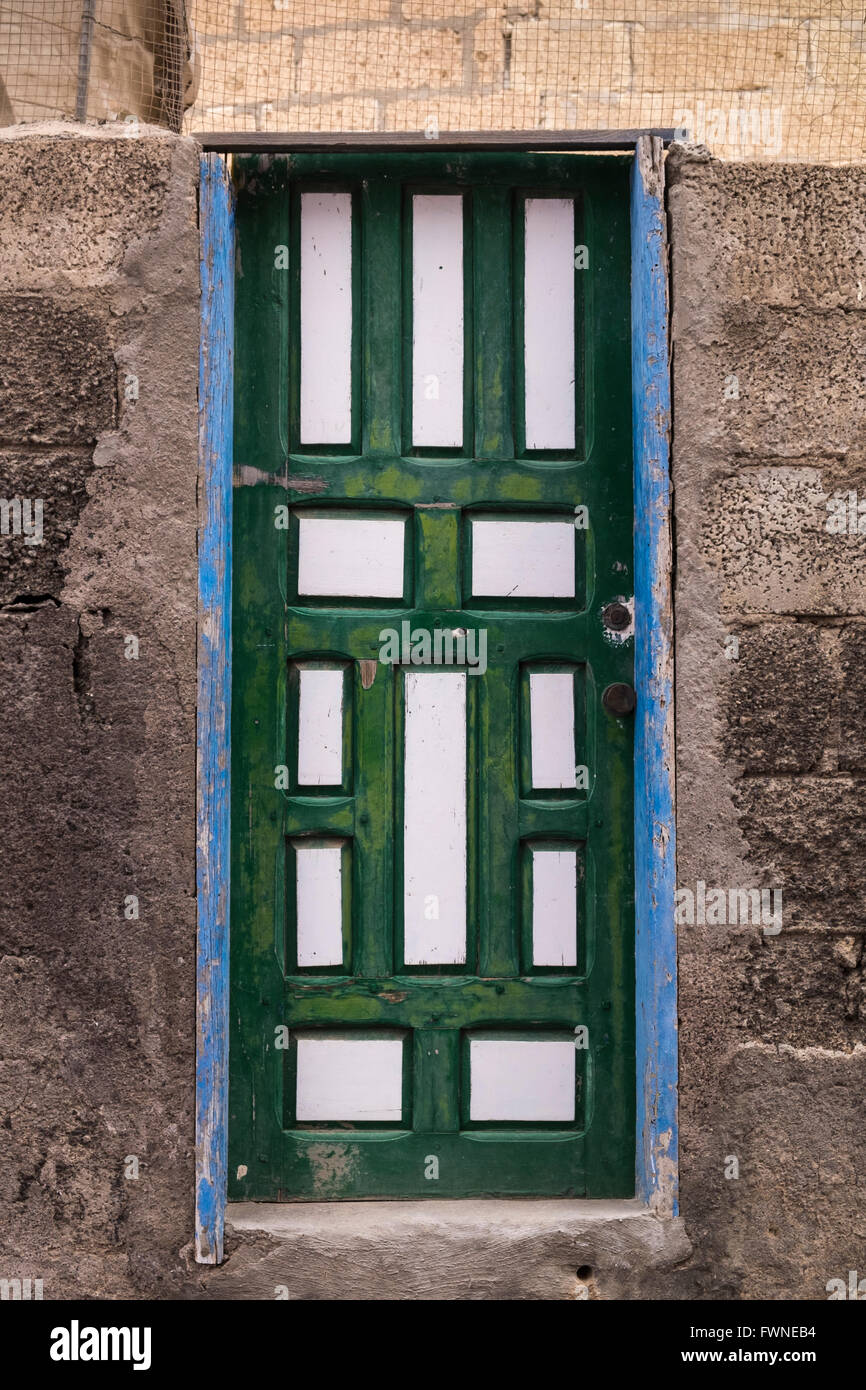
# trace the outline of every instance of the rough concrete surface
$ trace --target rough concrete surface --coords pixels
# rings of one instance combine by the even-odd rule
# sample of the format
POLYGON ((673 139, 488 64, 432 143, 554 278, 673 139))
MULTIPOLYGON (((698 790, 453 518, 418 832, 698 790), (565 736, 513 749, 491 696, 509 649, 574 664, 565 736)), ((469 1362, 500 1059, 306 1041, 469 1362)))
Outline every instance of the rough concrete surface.
POLYGON ((148 132, 136 139, 52 127, 8 130, 0 138, 0 496, 44 500, 44 543, 27 547, 22 536, 0 536, 0 743, 4 750, 0 894, 0 1083, 3 1162, 0 1168, 0 1274, 43 1278, 45 1298, 158 1295, 182 1279, 192 1206, 195 888, 194 867, 196 520, 198 324, 197 150, 193 142, 148 132), (124 915, 130 895, 139 898, 138 919, 124 915), (138 659, 126 657, 129 635, 138 637, 138 659))
POLYGON ((691 1250, 680 1220, 658 1220, 636 1201, 442 1201, 428 1202, 387 1202, 285 1205, 245 1203, 231 1204, 228 1212, 232 1243, 240 1242, 221 1276, 208 1284, 208 1297, 367 1300, 573 1300, 654 1297, 668 1272, 687 1258, 691 1250))
POLYGON ((864 869, 862 652, 866 630, 866 535, 828 531, 828 498, 853 488, 866 500, 866 397, 862 387, 866 330, 866 170, 725 164, 676 146, 666 160, 672 259, 676 592, 678 883, 684 887, 761 888, 782 891, 782 931, 768 935, 759 923, 679 926, 681 1202, 694 1254, 668 1282, 673 1297, 826 1298, 827 1280, 866 1266, 864 1077, 866 1030, 864 869))

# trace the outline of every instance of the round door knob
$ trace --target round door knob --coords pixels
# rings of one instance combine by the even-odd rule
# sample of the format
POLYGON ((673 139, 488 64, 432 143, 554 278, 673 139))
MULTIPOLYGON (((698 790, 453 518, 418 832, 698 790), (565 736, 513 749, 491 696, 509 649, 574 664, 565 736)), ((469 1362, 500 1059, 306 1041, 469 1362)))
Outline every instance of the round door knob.
POLYGON ((636 705, 636 694, 634 689, 631 685, 624 683, 615 683, 606 687, 602 695, 602 704, 607 712, 616 716, 621 717, 632 713, 636 705))
POLYGON ((609 630, 618 631, 624 631, 629 625, 631 621, 631 613, 628 607, 620 602, 615 601, 605 606, 602 612, 602 619, 604 624, 609 630))

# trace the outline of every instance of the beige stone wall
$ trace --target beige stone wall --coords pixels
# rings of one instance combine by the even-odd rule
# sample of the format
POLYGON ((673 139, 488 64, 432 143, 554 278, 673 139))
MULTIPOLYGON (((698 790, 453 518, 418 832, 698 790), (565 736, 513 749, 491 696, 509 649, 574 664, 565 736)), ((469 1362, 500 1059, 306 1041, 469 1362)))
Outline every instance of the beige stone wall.
MULTIPOLYGON (((176 24, 183 0, 95 0, 86 110, 89 120, 139 119, 170 125, 201 83, 184 125, 187 131, 426 132, 485 130, 680 128, 720 157, 841 163, 866 158, 866 17, 852 0, 503 0, 185 0, 195 39, 191 54, 176 24)), ((40 7, 0 7, 0 124, 76 114, 82 25, 80 0, 48 0, 40 7)))
POLYGON ((92 14, 88 19, 82 0, 41 0, 37 4, 0 3, 0 126, 78 115, 99 122, 138 121, 179 129, 184 107, 193 100, 196 78, 184 22, 184 0, 92 0, 92 14))
POLYGON ((335 131, 363 132, 622 128, 687 126, 690 136, 725 157, 843 162, 866 157, 866 25, 853 0, 545 0, 492 4, 469 0, 191 0, 191 16, 199 50, 202 78, 198 99, 186 122, 190 130, 335 131))

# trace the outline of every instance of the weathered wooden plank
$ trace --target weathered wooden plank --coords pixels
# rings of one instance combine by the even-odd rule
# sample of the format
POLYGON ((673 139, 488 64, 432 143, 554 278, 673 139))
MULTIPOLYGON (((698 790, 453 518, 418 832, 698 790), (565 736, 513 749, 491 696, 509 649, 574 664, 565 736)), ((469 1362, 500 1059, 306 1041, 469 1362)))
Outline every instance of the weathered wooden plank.
POLYGON ((646 136, 637 142, 631 194, 634 487, 638 542, 635 548, 635 635, 637 705, 635 802, 637 1126, 637 1190, 644 1200, 664 1214, 677 1214, 677 1056, 675 882, 673 646, 669 470, 670 394, 668 344, 668 281, 662 143, 646 136))
POLYGON ((233 192, 224 160, 217 154, 206 154, 201 161, 201 312, 199 454, 197 788, 197 1013, 195 1170, 196 1174, 195 1246, 197 1262, 212 1264, 222 1262, 227 1150, 230 786, 230 705, 232 471, 234 240, 233 192))
POLYGON ((265 151, 338 150, 387 149, 392 151, 426 149, 445 151, 464 148, 478 151, 502 149, 577 150, 631 151, 641 137, 655 137, 668 144, 675 136, 674 128, 654 128, 647 130, 638 129, 563 131, 486 131, 444 132, 434 142, 423 131, 390 133, 290 132, 230 132, 208 131, 195 134, 204 149, 224 152, 265 151))

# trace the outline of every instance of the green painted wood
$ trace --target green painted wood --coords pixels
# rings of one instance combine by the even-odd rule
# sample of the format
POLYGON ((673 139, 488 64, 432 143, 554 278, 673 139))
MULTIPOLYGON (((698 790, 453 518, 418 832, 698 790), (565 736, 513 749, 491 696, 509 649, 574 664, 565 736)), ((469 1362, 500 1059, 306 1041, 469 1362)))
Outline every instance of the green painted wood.
POLYGON ((234 379, 235 439, 235 463, 274 472, 284 467, 288 451, 289 327, 288 315, 290 272, 288 261, 289 227, 286 161, 263 158, 239 162, 237 186, 236 324, 246 334, 242 352, 236 354, 234 379))
MULTIPOLYGON (((394 964, 394 902, 395 784, 390 772, 395 760, 395 673, 392 667, 376 664, 374 683, 366 690, 356 685, 358 736, 355 846, 357 851, 356 914, 358 942, 358 975, 365 979, 377 979, 390 975, 394 964)), ((364 652, 364 659, 376 659, 370 649, 364 652)))
POLYGON ((419 506, 415 514, 418 531, 417 541, 419 557, 416 598, 419 607, 442 611, 458 610, 460 604, 459 586, 460 582, 459 557, 460 531, 460 518, 456 508, 432 509, 419 506))
POLYGON ((634 926, 632 830, 632 722, 607 715, 600 698, 608 683, 633 680, 633 643, 613 643, 600 618, 605 604, 632 593, 628 170, 621 160, 577 156, 423 152, 412 156, 303 155, 241 162, 239 181, 240 266, 237 335, 236 463, 235 511, 230 1192, 234 1198, 294 1200, 489 1195, 627 1196, 634 1192, 634 926), (468 938, 466 967, 402 965, 403 671, 378 661, 382 630, 410 628, 486 630, 488 670, 468 677, 468 938), (355 191, 357 455, 312 448, 286 453, 297 374, 297 206, 305 186, 355 191), (522 375, 519 335, 523 198, 544 191, 576 197, 576 233, 589 248, 589 271, 576 271, 578 448, 569 455, 519 457, 522 375), (409 199, 418 190, 465 191, 466 242, 468 419, 463 453, 410 450, 411 345, 409 199), (403 1125, 300 1125, 293 1120, 294 1034, 305 1029, 394 1031, 405 1039, 403 1125), (473 1125, 469 1120, 468 1044, 479 1034, 572 1037, 586 1027, 589 1046, 577 1048, 576 1118, 572 1125, 473 1125), (361 507, 407 519, 404 600, 311 601, 297 595, 297 513, 361 507), (588 508, 589 529, 575 529, 579 600, 472 599, 470 520, 488 510, 573 520, 576 506, 588 508), (351 884, 344 903, 346 968, 297 971, 294 951, 293 844, 305 836, 341 839, 351 884), (301 659, 344 663, 347 673, 346 777, 341 788, 301 789, 294 782, 297 719, 292 664, 301 659), (589 786, 576 792, 532 792, 528 770, 528 672, 538 668, 574 670, 578 761, 588 766, 589 786), (531 966, 531 845, 574 846, 580 867, 579 966, 568 970, 531 966), (282 280, 271 277, 275 231, 295 254, 282 280), (289 769, 287 784, 275 785, 279 766, 289 769))
MULTIPOLYGON (((288 659, 285 604, 287 557, 285 535, 274 528, 274 512, 286 495, 280 487, 235 488, 234 515, 232 753, 232 856, 231 917, 233 945, 230 980, 229 1195, 245 1188, 273 1191, 273 1174, 279 1173, 282 1157, 283 1076, 278 1066, 277 1031, 283 1022, 285 916, 286 794, 275 791, 276 766, 286 763, 286 676, 288 659)), ((255 320, 237 320, 236 350, 242 353, 255 320)))
POLYGON ((377 179, 364 179, 360 193, 363 248, 361 304, 356 300, 356 319, 359 315, 364 325, 363 344, 364 454, 366 458, 389 458, 401 452, 403 407, 402 356, 402 308, 401 282, 403 267, 401 183, 388 172, 384 171, 377 179))
POLYGON ((513 217, 514 195, 512 188, 483 185, 475 189, 473 198, 474 242, 482 251, 475 257, 473 282, 475 327, 473 367, 477 402, 475 455, 479 459, 507 460, 514 456, 514 393, 513 389, 514 357, 512 326, 513 262, 513 217))
POLYGON ((510 977, 518 974, 517 903, 516 864, 519 802, 515 794, 517 779, 517 684, 518 666, 508 641, 508 623, 501 626, 502 641, 495 642, 491 654, 488 630, 488 673, 480 679, 478 732, 478 769, 485 769, 486 775, 481 777, 479 815, 476 850, 479 869, 479 910, 480 944, 478 967, 480 975, 510 977))
MULTIPOLYGON (((422 1135, 452 1134, 460 1130, 460 1118, 458 1100, 459 1086, 460 1040, 458 1031, 453 1028, 417 1028, 414 1032, 415 1045, 414 1068, 414 1098, 413 1131, 422 1135)), ((426 1182, 437 1181, 427 1177, 426 1182)))

